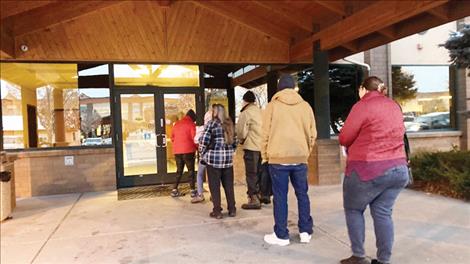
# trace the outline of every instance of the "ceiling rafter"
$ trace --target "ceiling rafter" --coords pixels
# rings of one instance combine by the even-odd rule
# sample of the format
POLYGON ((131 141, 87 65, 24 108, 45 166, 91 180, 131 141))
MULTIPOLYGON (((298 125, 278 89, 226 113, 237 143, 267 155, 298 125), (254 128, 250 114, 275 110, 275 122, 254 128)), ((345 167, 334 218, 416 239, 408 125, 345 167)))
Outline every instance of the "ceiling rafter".
POLYGON ((15 40, 13 36, 11 31, 11 27, 10 23, 2 23, 2 25, 0 28, 0 57, 3 58, 15 58, 15 40))
POLYGON ((386 28, 381 29, 377 31, 378 33, 392 40, 396 38, 396 30, 394 26, 395 25, 392 25, 386 28))
POLYGON ((347 12, 346 7, 342 1, 315 1, 316 3, 325 8, 337 14, 342 16, 346 16, 347 14, 347 12))
POLYGON ((312 20, 307 14, 303 14, 301 10, 293 10, 289 5, 279 4, 279 2, 271 1, 253 1, 258 5, 263 7, 273 13, 280 15, 283 19, 287 20, 293 24, 309 32, 313 31, 312 30, 312 20), (292 15, 294 13, 297 15, 292 15))
POLYGON ((331 26, 298 43, 291 46, 290 55, 291 62, 302 60, 302 56, 308 55, 310 58, 312 55, 312 43, 317 40, 321 40, 321 50, 329 50, 341 45, 347 43, 388 27, 394 24, 447 3, 449 1, 423 1, 407 2, 395 1, 379 1, 374 3, 331 26), (366 15, 371 13, 378 14, 373 21, 365 20, 366 15))
POLYGON ((30 33, 53 26, 54 25, 65 22, 84 15, 88 13, 96 11, 106 7, 122 3, 119 1, 77 1, 72 3, 67 1, 62 2, 55 2, 6 18, 2 20, 2 23, 12 23, 13 27, 12 32, 14 36, 19 36, 30 33))
POLYGON ((162 7, 163 8, 169 8, 171 5, 172 1, 170 0, 159 0, 157 1, 149 1, 152 2, 156 2, 158 6, 162 7))
POLYGON ((281 41, 289 44, 291 38, 290 33, 275 26, 271 22, 267 21, 240 8, 239 3, 235 1, 191 1, 197 5, 203 7, 228 18, 236 21, 261 33, 268 35, 281 41))
POLYGON ((449 6, 447 5, 443 5, 436 8, 429 10, 428 13, 434 16, 443 21, 444 21, 448 20, 449 16, 449 6))

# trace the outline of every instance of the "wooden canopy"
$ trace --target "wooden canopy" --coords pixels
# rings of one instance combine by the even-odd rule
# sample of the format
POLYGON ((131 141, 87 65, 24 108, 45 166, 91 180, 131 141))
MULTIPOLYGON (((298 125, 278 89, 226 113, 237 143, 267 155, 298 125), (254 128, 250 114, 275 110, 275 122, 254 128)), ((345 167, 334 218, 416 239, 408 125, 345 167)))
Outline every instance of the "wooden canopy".
POLYGON ((123 61, 127 62, 273 64, 312 63, 313 42, 319 41, 319 48, 328 52, 331 61, 387 43, 400 38, 470 15, 470 2, 454 0, 448 1, 178 1, 10 1, 2 0, 0 4, 1 26, 1 60, 73 61, 123 61))

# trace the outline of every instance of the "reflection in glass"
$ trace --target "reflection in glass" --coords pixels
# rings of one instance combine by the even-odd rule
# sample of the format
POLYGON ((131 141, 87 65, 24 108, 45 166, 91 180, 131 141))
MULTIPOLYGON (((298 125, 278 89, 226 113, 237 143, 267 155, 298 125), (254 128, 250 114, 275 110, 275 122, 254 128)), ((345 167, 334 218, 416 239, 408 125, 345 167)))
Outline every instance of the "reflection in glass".
POLYGON ((392 66, 392 80, 393 98, 401 104, 402 108, 406 130, 412 132, 439 129, 448 129, 451 127, 450 116, 451 98, 449 87, 449 68, 446 64, 442 66, 392 66))
POLYGON ((229 109, 228 104, 227 90, 225 89, 220 89, 206 88, 205 91, 205 111, 207 112, 213 104, 221 104, 226 108, 224 109, 229 109))
POLYGON ((125 86, 144 86, 148 85, 166 87, 199 87, 199 66, 195 65, 149 65, 127 64, 114 64, 114 76, 116 85, 125 86))
POLYGON ((176 163, 171 140, 171 134, 174 123, 184 117, 188 110, 193 109, 195 112, 196 108, 196 101, 195 94, 165 94, 164 97, 165 119, 166 120, 165 129, 167 137, 167 172, 169 173, 176 172, 176 163))
POLYGON ((157 173, 156 139, 155 128, 154 95, 150 94, 121 94, 121 116, 123 157, 124 171, 124 176, 129 176, 155 174, 157 173), (139 108, 139 111, 134 111, 134 108, 139 108))
POLYGON ((111 117, 109 99, 109 89, 79 89, 80 118, 82 145, 88 146, 91 145, 97 145, 112 144, 111 129, 111 125, 112 121, 111 117))
POLYGON ((23 129, 22 95, 20 87, 4 80, 0 80, 1 94, 2 111, 3 131, 3 141, 5 149, 25 148, 23 129))
MULTIPOLYGON (((56 147, 111 144, 111 124, 109 94, 109 88, 101 88, 81 89, 78 82, 79 77, 85 78, 108 73, 108 65, 90 65, 90 68, 86 68, 87 64, 81 64, 79 68, 77 64, 31 63, 0 63, 0 70, 2 93, 2 117, 5 128, 4 139, 6 149, 36 147, 56 147)), ((95 85, 94 81, 88 81, 88 85, 95 85)))

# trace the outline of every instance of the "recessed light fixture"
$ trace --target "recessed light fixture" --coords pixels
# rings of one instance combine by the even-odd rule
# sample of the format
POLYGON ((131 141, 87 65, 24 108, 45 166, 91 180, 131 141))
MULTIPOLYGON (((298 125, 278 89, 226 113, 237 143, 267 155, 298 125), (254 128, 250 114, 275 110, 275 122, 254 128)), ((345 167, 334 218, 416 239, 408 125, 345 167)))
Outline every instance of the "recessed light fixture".
POLYGON ((22 44, 20 47, 21 51, 26 52, 27 52, 29 48, 26 44, 22 44))

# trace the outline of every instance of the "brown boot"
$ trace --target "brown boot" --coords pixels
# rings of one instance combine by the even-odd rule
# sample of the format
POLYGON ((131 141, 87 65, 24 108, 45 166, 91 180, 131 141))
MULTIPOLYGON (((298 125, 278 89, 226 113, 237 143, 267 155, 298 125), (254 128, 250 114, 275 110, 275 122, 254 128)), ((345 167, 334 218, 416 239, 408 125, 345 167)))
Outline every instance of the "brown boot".
POLYGON ((369 262, 366 258, 355 257, 357 256, 351 256, 350 258, 344 259, 339 262, 342 264, 370 264, 370 260, 369 262))
POLYGON ((242 209, 248 210, 253 209, 261 209, 261 204, 259 198, 258 199, 257 195, 250 195, 248 198, 248 203, 241 205, 242 209))

